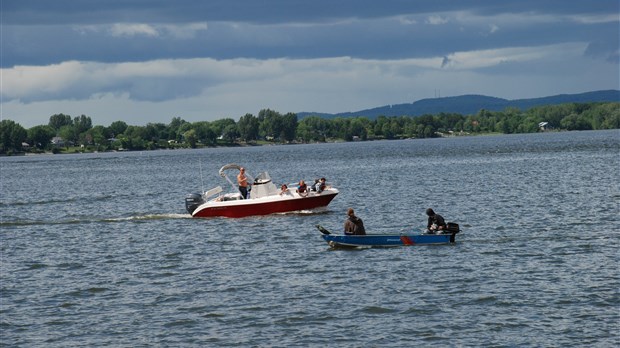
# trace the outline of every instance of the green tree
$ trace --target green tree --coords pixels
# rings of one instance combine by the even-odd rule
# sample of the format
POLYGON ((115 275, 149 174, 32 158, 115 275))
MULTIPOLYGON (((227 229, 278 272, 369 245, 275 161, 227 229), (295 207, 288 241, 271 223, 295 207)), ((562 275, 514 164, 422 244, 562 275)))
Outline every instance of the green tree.
POLYGON ((105 150, 108 144, 108 138, 110 138, 109 129, 100 125, 98 125, 90 129, 85 132, 85 140, 87 140, 89 144, 93 144, 98 146, 105 150))
POLYGON ((85 132, 91 128, 92 128, 92 121, 90 117, 83 115, 74 118, 73 123, 75 130, 77 134, 78 135, 85 132))
POLYGON ((29 143, 33 146, 39 149, 45 149, 50 147, 51 139, 55 136, 56 132, 51 126, 47 125, 41 125, 29 128, 27 132, 29 143))
POLYGON ((189 123, 179 117, 174 117, 171 122, 168 126, 169 140, 175 140, 179 142, 183 141, 183 132, 180 130, 182 126, 189 123))
POLYGON ((27 139, 27 131, 19 124, 11 120, 5 120, 0 121, 0 153, 7 153, 21 151, 22 147, 22 143, 27 139))
POLYGON ((601 129, 620 129, 620 103, 607 103, 599 106, 604 116, 604 119, 601 125, 601 129))
POLYGON ((328 120, 325 119, 318 116, 309 116, 302 119, 298 122, 298 126, 297 133, 304 142, 317 141, 325 141, 327 136, 330 134, 330 130, 332 127, 332 123, 328 120))
POLYGON ((386 139, 394 139, 395 135, 394 131, 393 133, 393 128, 391 122, 390 123, 389 121, 382 124, 381 133, 383 134, 386 139))
POLYGON ((192 123, 192 128, 195 132, 196 137, 198 142, 200 142, 205 145, 211 146, 215 145, 217 140, 217 136, 212 126, 209 122, 204 121, 192 123))
POLYGON ((402 133, 402 128, 400 123, 398 119, 394 118, 390 121, 390 133, 393 134, 393 137, 398 137, 398 135, 402 133))
POLYGON ((146 126, 151 141, 157 143, 161 140, 168 140, 171 138, 169 133, 169 129, 166 124, 160 123, 148 123, 146 126))
POLYGON ((224 128, 222 136, 228 143, 234 143, 237 138, 239 135, 237 128, 235 124, 230 124, 224 128))
POLYGON ((352 119, 343 117, 338 117, 331 120, 332 125, 328 134, 328 138, 338 138, 343 139, 347 141, 351 141, 352 137, 350 124, 352 119))
POLYGON ((246 142, 258 140, 259 128, 259 122, 258 118, 251 114, 247 113, 247 114, 241 117, 237 123, 238 132, 242 140, 246 142))
POLYGON ((389 122, 389 121, 386 116, 378 116, 375 121, 373 126, 373 130, 375 135, 381 137, 385 137, 384 131, 385 127, 385 124, 389 122))
POLYGON ((217 139, 218 135, 215 132, 211 126, 208 126, 204 131, 203 135, 201 136, 201 140, 205 145, 214 146, 217 144, 217 139))
POLYGON ((57 114, 50 116, 50 117, 48 125, 57 131, 59 130, 64 126, 69 126, 73 124, 73 121, 70 115, 66 115, 61 113, 62 114, 57 114))
POLYGON ((273 138, 274 140, 278 139, 279 141, 282 134, 283 128, 283 121, 282 117, 278 112, 268 109, 264 109, 259 112, 258 116, 259 124, 259 135, 266 139, 273 138))
POLYGON ((364 124, 369 122, 364 122, 365 118, 358 117, 353 119, 350 125, 350 132, 352 136, 356 136, 363 140, 367 140, 367 131, 365 126, 366 125, 364 124))
POLYGON ((406 124, 403 130, 405 136, 409 138, 415 137, 417 136, 416 129, 417 125, 415 124, 411 118, 410 118, 406 124))
POLYGON ((297 115, 293 113, 286 113, 282 118, 282 128, 280 136, 281 139, 288 142, 295 140, 298 121, 297 120, 297 115))
POLYGON ((297 130, 298 140, 299 138, 302 142, 306 143, 312 140, 313 134, 312 129, 305 121, 304 123, 303 118, 298 124, 297 130))
POLYGON ((144 150, 149 148, 149 140, 150 138, 149 131, 146 127, 134 126, 128 126, 123 135, 125 136, 124 139, 123 147, 130 150, 144 150))
POLYGON ((560 123, 561 127, 567 130, 588 130, 592 129, 591 124, 587 118, 582 115, 579 115, 574 113, 567 116, 562 119, 560 123))
POLYGON ((64 141, 67 146, 70 145, 77 143, 79 134, 76 133, 76 128, 72 125, 65 125, 60 128, 57 133, 64 141))
POLYGON ((221 137, 226 137, 225 133, 224 135, 226 129, 230 126, 234 126, 236 129, 236 122, 231 118, 225 118, 223 119, 222 119, 211 122, 211 127, 215 133, 216 133, 218 138, 221 137))
POLYGON ((195 129, 190 129, 183 134, 186 142, 190 145, 191 148, 196 148, 198 137, 197 137, 195 129))
POLYGON ((434 128, 430 125, 426 125, 424 128, 424 134, 423 134, 425 138, 430 138, 435 136, 435 132, 434 128))
POLYGON ((124 121, 115 121, 108 127, 111 133, 111 137, 115 137, 119 135, 124 133, 128 126, 124 121))

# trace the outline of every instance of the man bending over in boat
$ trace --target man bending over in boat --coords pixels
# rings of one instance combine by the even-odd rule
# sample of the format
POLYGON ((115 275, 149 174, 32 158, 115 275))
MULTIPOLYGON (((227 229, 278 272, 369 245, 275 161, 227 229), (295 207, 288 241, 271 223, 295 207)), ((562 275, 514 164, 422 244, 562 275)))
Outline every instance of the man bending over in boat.
POLYGON ((347 212, 348 217, 344 224, 344 231, 345 235, 366 235, 364 226, 363 221, 354 214, 354 210, 350 207, 347 212))
POLYGON ((240 168, 240 172, 237 177, 238 184, 238 188, 241 194, 243 200, 247 198, 248 189, 247 177, 245 174, 245 170, 242 166, 242 168, 240 168))
POLYGON ((441 231, 445 229, 447 225, 444 219, 441 215, 437 214, 430 208, 429 207, 426 211, 426 215, 428 215, 427 232, 428 233, 441 233, 441 231))

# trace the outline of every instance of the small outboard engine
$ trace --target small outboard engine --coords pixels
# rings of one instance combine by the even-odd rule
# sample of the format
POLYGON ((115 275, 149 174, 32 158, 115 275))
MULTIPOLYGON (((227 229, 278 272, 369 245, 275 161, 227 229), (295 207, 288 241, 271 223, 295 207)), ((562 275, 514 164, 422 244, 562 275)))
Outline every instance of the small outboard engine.
POLYGON ((186 196, 185 199, 186 210, 187 210, 189 214, 192 214, 195 209, 200 205, 205 202, 205 201, 202 194, 200 193, 191 193, 186 196))

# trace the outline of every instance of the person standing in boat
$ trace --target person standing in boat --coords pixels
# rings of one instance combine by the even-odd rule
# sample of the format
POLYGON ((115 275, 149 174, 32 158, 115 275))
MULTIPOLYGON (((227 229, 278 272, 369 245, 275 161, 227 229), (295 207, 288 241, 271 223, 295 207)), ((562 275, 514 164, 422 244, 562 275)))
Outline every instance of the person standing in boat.
POLYGON ((243 199, 247 199, 248 190, 248 186, 247 177, 245 174, 245 169, 241 166, 240 171, 240 172, 237 177, 238 184, 238 188, 240 192, 243 199))
POLYGON ((344 224, 344 231, 345 235, 364 235, 366 234, 364 225, 362 219, 356 216, 353 209, 349 208, 347 212, 348 217, 344 224))
POLYGON ((444 219, 441 215, 435 213, 432 208, 427 208, 426 213, 427 217, 428 215, 427 230, 430 233, 437 233, 443 230, 447 227, 446 223, 444 219))

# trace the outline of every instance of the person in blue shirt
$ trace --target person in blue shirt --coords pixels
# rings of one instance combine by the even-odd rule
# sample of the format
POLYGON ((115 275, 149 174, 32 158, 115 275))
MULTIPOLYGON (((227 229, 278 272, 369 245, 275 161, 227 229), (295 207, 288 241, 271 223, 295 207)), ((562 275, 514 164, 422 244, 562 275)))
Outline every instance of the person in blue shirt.
POLYGON ((304 180, 300 180, 299 184, 296 191, 300 196, 305 197, 306 197, 308 193, 307 191, 308 189, 306 184, 304 180))

